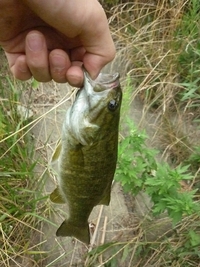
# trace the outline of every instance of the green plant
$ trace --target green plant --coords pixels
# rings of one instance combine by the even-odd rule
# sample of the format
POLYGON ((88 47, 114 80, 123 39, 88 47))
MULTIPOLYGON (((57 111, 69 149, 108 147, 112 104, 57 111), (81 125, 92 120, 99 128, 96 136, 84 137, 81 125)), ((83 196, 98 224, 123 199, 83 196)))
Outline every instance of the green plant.
POLYGON ((145 188, 146 192, 150 195, 152 200, 154 204, 153 209, 153 214, 160 214, 167 210, 168 214, 172 219, 174 224, 182 220, 183 215, 190 215, 198 210, 198 207, 194 201, 194 197, 196 190, 192 190, 188 192, 186 191, 182 191, 181 186, 181 180, 191 180, 193 176, 188 173, 188 166, 183 166, 179 165, 179 166, 173 169, 166 163, 164 164, 158 164, 156 173, 155 171, 155 176, 146 178, 145 184, 145 188))
POLYGON ((188 160, 189 164, 191 164, 194 168, 195 166, 195 170, 198 170, 200 162, 200 146, 199 146, 195 147, 195 148, 193 152, 190 156, 188 160))
POLYGON ((193 177, 188 170, 189 166, 187 165, 180 165, 175 168, 170 167, 168 163, 160 163, 154 158, 159 152, 147 147, 145 143, 147 139, 145 132, 139 132, 135 125, 128 119, 129 134, 120 142, 119 147, 118 165, 115 180, 120 181, 125 191, 130 192, 134 195, 136 195, 141 191, 145 191, 150 196, 153 203, 152 212, 157 215, 167 211, 170 218, 172 218, 174 224, 180 221, 184 215, 189 215, 196 212, 198 208, 197 204, 194 202, 195 190, 190 190, 189 192, 181 190, 181 181, 184 180, 190 181, 193 177))
POLYGON ((13 79, 4 75, 0 77, 0 256, 1 266, 19 266, 25 254, 31 253, 29 246, 31 236, 36 229, 34 228, 40 220, 36 215, 38 203, 41 197, 34 189, 34 185, 35 181, 34 176, 34 168, 37 162, 33 160, 34 148, 34 143, 31 136, 27 134, 29 131, 28 122, 24 117, 19 114, 18 109, 20 105, 20 95, 22 91, 20 83, 16 83, 13 79))
POLYGON ((129 130, 128 136, 121 140, 119 144, 118 155, 118 162, 116 174, 116 180, 121 181, 122 185, 127 193, 129 191, 136 196, 140 191, 144 189, 144 182, 149 176, 152 172, 156 171, 157 165, 155 158, 157 151, 149 148, 144 144, 147 138, 147 136, 144 131, 139 132, 130 119, 127 119, 127 123, 129 130))
MULTIPOLYGON (((128 111, 124 112, 124 103, 122 107, 122 118, 128 113, 131 100, 138 105, 138 97, 144 106, 137 111, 142 113, 142 118, 139 125, 144 125, 142 119, 145 118, 145 128, 150 114, 155 120, 155 126, 154 139, 155 143, 160 141, 164 153, 162 154, 173 166, 161 161, 161 153, 149 147, 151 143, 144 131, 139 130, 130 120, 122 124, 123 133, 120 137, 118 165, 115 179, 121 182, 126 192, 131 192, 134 196, 140 191, 144 191, 151 197, 153 204, 152 210, 154 215, 160 214, 166 211, 174 223, 170 234, 166 231, 155 241, 142 242, 142 238, 136 241, 132 235, 134 245, 127 250, 135 259, 124 266, 167 266, 197 267, 199 263, 199 211, 197 203, 199 199, 199 192, 196 188, 200 188, 198 184, 199 168, 199 150, 194 150, 195 145, 191 131, 188 135, 186 127, 191 125, 190 120, 192 116, 187 108, 192 106, 195 118, 199 111, 199 54, 200 49, 199 42, 199 0, 161 1, 144 1, 127 2, 112 9, 111 26, 114 25, 113 30, 114 38, 121 54, 119 63, 123 66, 122 73, 129 73, 129 88, 132 94, 126 95, 127 85, 123 86, 125 101, 125 107, 128 111), (162 118, 166 116, 169 120, 168 125, 162 118)), ((98 250, 94 250, 92 256, 105 256, 106 252, 101 246, 98 250)), ((101 266, 116 264, 112 258, 109 263, 105 260, 101 266)), ((157 217, 147 216, 152 222, 157 221, 157 217)), ((115 257, 120 257, 120 247, 117 247, 118 253, 115 257)), ((151 225, 147 221, 147 229, 151 225)), ((140 119, 136 114, 136 121, 140 119)))
POLYGON ((200 24, 199 13, 200 5, 198 0, 192 0, 187 6, 185 10, 179 25, 175 31, 175 37, 177 40, 177 49, 179 50, 179 54, 177 58, 178 60, 178 66, 180 85, 182 89, 180 93, 180 100, 185 103, 189 101, 189 107, 199 107, 200 93, 199 88, 200 82, 199 77, 200 57, 200 47, 199 36, 200 38, 199 30, 200 24))

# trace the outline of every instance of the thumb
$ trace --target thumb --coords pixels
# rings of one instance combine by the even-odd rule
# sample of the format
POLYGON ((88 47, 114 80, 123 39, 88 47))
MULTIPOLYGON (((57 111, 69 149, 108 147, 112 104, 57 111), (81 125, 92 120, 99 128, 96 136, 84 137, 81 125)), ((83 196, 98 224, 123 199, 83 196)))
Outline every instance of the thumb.
POLYGON ((88 52, 85 53, 83 60, 83 64, 85 68, 88 72, 90 76, 92 79, 96 79, 102 68, 108 63, 114 59, 115 54, 115 50, 114 45, 109 54, 105 53, 101 55, 99 54, 95 54, 88 52))

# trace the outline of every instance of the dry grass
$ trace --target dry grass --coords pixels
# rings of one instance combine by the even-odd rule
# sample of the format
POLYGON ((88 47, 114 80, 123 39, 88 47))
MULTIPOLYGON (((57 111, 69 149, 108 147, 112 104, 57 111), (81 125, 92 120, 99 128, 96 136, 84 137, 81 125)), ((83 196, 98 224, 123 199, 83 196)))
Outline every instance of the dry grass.
MULTIPOLYGON (((48 94, 42 90, 32 89, 30 83, 27 92, 28 97, 36 100, 33 104, 35 119, 14 129, 7 134, 0 132, 0 146, 5 148, 1 153, 0 161, 11 158, 13 163, 10 170, 6 170, 7 174, 13 173, 15 179, 10 180, 9 187, 5 189, 5 183, 0 183, 1 200, 0 209, 0 266, 60 266, 59 260, 70 254, 68 266, 95 266, 110 266, 161 267, 168 266, 195 267, 199 266, 199 240, 200 232, 198 224, 199 217, 195 215, 185 218, 182 224, 178 225, 173 233, 166 239, 169 232, 164 230, 161 235, 163 239, 149 241, 144 238, 147 231, 141 221, 130 227, 131 234, 128 240, 104 245, 92 251, 85 262, 86 249, 81 247, 75 242, 73 251, 66 252, 63 245, 57 240, 57 247, 63 252, 59 255, 55 254, 53 248, 43 246, 49 238, 44 235, 44 225, 51 223, 46 219, 56 212, 48 202, 38 202, 38 196, 35 197, 29 175, 34 175, 23 168, 24 180, 18 173, 19 169, 12 167, 17 165, 26 158, 26 165, 30 164, 27 154, 23 155, 27 135, 39 126, 43 125, 34 137, 35 150, 39 156, 38 166, 41 170, 40 174, 35 174, 36 182, 43 192, 40 197, 50 192, 44 190, 45 178, 50 176, 53 182, 55 178, 55 174, 49 170, 48 162, 56 144, 55 139, 51 139, 52 134, 46 124, 50 124, 59 131, 60 125, 57 115, 57 108, 75 96, 70 93, 64 98, 57 93, 56 97, 52 92, 48 94), (15 158, 12 153, 16 146, 20 147, 21 158, 15 158), (16 202, 15 194, 19 192, 19 186, 23 192, 20 204, 16 202), (84 258, 78 264, 76 251, 84 258), (44 260, 53 255, 54 259, 49 260, 47 265, 44 260), (51 113, 55 114, 48 121, 47 117, 51 113), (13 187, 13 198, 8 197, 13 187), (198 233, 196 240, 192 231, 198 233), (8 140, 10 145, 5 145, 8 140), (24 205, 25 200, 29 205, 24 205), (40 109, 41 114, 36 113, 40 109), (16 210, 10 210, 14 206, 16 210)), ((198 144, 196 129, 193 124, 193 119, 199 117, 199 100, 189 99, 185 102, 180 102, 180 94, 184 92, 184 86, 180 84, 181 76, 178 58, 184 47, 180 46, 180 38, 175 33, 180 26, 185 12, 190 2, 189 0, 169 1, 149 1, 145 0, 123 3, 127 1, 117 1, 118 5, 114 6, 108 13, 111 28, 118 52, 114 68, 119 69, 122 77, 122 84, 128 75, 130 77, 133 88, 130 101, 131 106, 138 97, 142 103, 141 118, 139 123, 140 127, 144 126, 143 121, 148 120, 149 113, 154 120, 153 125, 154 131, 151 137, 153 144, 161 148, 163 158, 176 165, 188 159, 188 156, 194 152, 193 146, 198 144), (197 104, 196 109, 191 109, 191 103, 197 104)), ((0 98, 3 112, 7 114, 6 102, 8 97, 0 98)), ((104 220, 102 243, 107 232, 104 220)), ((190 42, 189 36, 185 36, 182 43, 186 44, 190 42)), ((196 169, 195 184, 199 180, 199 169, 196 169)), ((0 165, 0 179, 6 173, 0 165)), ((12 106, 14 111, 19 102, 13 101, 12 106)), ((12 117, 11 122, 17 121, 12 117)), ((27 102, 29 108, 31 103, 27 102)))
MULTIPOLYGON (((182 83, 183 81, 180 58, 185 56, 185 50, 191 41, 196 42, 196 39, 192 39, 194 35, 189 36, 186 28, 184 33, 183 24, 184 16, 192 4, 188 0, 174 1, 150 1, 135 1, 131 2, 123 1, 109 11, 109 18, 113 34, 118 50, 117 59, 115 65, 120 64, 124 68, 120 70, 123 78, 128 75, 132 81, 133 85, 131 100, 132 103, 138 96, 142 102, 143 106, 141 121, 145 118, 147 114, 152 114, 155 118, 158 130, 154 132, 154 139, 157 146, 161 136, 162 148, 171 145, 175 142, 171 138, 175 132, 182 132, 182 135, 187 135, 184 124, 193 125, 193 120, 199 117, 198 98, 190 97, 184 101, 181 100, 186 91, 182 83), (165 124, 164 121, 177 120, 176 129, 172 129, 172 122, 165 124), (165 135, 161 134, 164 125, 165 135), (196 109, 191 109, 192 104, 196 109)), ((187 58, 187 66, 186 70, 193 63, 187 58)), ((189 143, 185 144, 186 148, 190 142, 193 143, 197 141, 190 138, 189 143)), ((175 134, 175 139, 179 140, 181 137, 175 134)), ((197 64, 196 69, 199 69, 197 64)))
MULTIPOLYGON (((134 106, 139 98, 142 103, 141 118, 139 122, 139 127, 151 128, 150 134, 151 146, 155 146, 161 150, 162 160, 167 160, 172 166, 176 166, 180 164, 186 164, 195 151, 195 147, 199 147, 199 130, 195 121, 199 116, 199 92, 198 88, 193 95, 189 90, 195 88, 189 84, 193 83, 198 87, 198 76, 195 76, 199 68, 199 62, 194 55, 199 53, 197 44, 198 40, 198 35, 195 31, 196 25, 200 25, 198 17, 198 2, 185 0, 177 1, 143 1, 131 1, 133 2, 122 1, 108 12, 111 27, 118 51, 118 62, 116 59, 116 65, 120 63, 123 67, 121 71, 123 79, 127 74, 132 82, 133 89, 130 104, 134 106), (189 50, 191 43, 197 46, 189 50), (188 32, 188 24, 192 25, 188 32), (187 82, 187 88, 182 84, 187 82)), ((131 252, 135 252, 132 262, 130 259, 130 266, 153 266, 157 267, 170 266, 199 266, 199 249, 200 241, 199 228, 197 222, 199 218, 197 214, 193 216, 185 218, 181 224, 177 226, 175 234, 163 241, 149 242, 145 244, 134 239, 131 252), (193 232, 192 231, 196 232, 198 240, 194 241, 193 232)), ((182 190, 187 190, 195 184, 200 184, 199 167, 196 166, 193 171, 194 179, 192 185, 187 185, 182 190)), ((197 198, 199 201, 199 191, 197 191, 197 198)), ((168 236, 163 231, 163 237, 168 236)), ((195 162, 190 161, 192 167, 195 162)))
POLYGON ((166 266, 167 267, 172 266, 176 267, 179 266, 190 267, 188 266, 196 267, 200 266, 198 256, 200 236, 200 229, 198 224, 199 216, 193 214, 193 216, 185 218, 182 223, 172 230, 170 227, 170 223, 169 219, 165 218, 158 220, 155 225, 155 221, 150 222, 150 221, 143 225, 143 221, 134 227, 134 231, 135 235, 134 236, 129 235, 129 240, 125 242, 118 242, 102 245, 90 252, 87 261, 84 266, 88 267, 91 266, 100 267, 107 266, 119 266, 130 267, 134 266, 139 267, 147 267, 151 266, 160 267, 166 266), (160 229, 160 236, 154 234, 156 228, 157 232, 160 229))
POLYGON ((71 96, 66 94, 61 100, 55 99, 52 100, 53 96, 45 93, 49 103, 44 103, 44 97, 32 87, 30 83, 24 84, 16 82, 13 78, 8 76, 6 68, 2 71, 0 91, 0 102, 1 106, 0 113, 0 122, 1 126, 0 137, 0 232, 0 267, 21 266, 44 266, 43 261, 47 256, 48 249, 45 249, 46 238, 40 238, 44 235, 42 225, 44 224, 56 226, 49 219, 50 206, 46 202, 47 197, 44 191, 44 175, 48 170, 47 162, 49 161, 46 151, 49 145, 52 152, 54 144, 48 144, 49 132, 47 139, 42 141, 33 134, 33 129, 37 127, 49 114, 55 111, 57 107, 70 100, 71 96), (37 103, 38 99, 43 103, 44 110, 42 114, 38 113, 38 108, 41 104, 37 103), (34 105, 30 101, 32 93, 38 96, 35 98, 36 102, 34 105), (40 173, 35 167, 36 163, 42 170, 40 173))
MULTIPOLYGON (((123 53, 121 59, 128 63, 127 65, 128 74, 132 77, 135 82, 136 89, 133 94, 132 99, 139 93, 149 107, 151 107, 155 105, 160 107, 165 112, 166 108, 171 106, 169 105, 174 103, 175 90, 178 92, 177 81, 179 75, 177 72, 177 56, 179 52, 175 48, 174 31, 181 21, 186 1, 177 1, 178 3, 172 6, 168 5, 160 5, 153 2, 149 3, 137 2, 132 3, 122 4, 112 9, 113 14, 110 19, 111 25, 114 24, 113 34, 119 49, 119 53, 123 53)), ((158 1, 161 3, 166 1, 158 1)))
POLYGON ((1 95, 0 101, 1 105, 0 114, 0 121, 3 127, 1 127, 0 146, 0 201, 0 258, 1 266, 21 266, 18 261, 16 261, 17 258, 22 260, 26 252, 32 230, 34 229, 35 219, 31 214, 35 208, 35 195, 32 189, 32 184, 31 180, 33 176, 32 171, 34 163, 31 159, 31 147, 29 144, 30 150, 27 147, 28 141, 23 126, 23 122, 17 112, 17 105, 19 105, 18 93, 15 91, 17 86, 9 79, 1 78, 1 85, 0 89, 1 95), (12 87, 9 86, 12 82, 12 87))

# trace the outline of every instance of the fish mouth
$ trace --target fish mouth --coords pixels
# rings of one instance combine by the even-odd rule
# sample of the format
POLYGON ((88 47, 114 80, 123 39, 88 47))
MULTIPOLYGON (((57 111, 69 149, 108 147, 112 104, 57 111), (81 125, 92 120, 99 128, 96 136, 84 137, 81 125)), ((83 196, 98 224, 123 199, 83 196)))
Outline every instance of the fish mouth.
MULTIPOLYGON (((96 85, 100 85, 101 83, 102 89, 106 90, 109 89, 114 89, 118 87, 119 85, 119 80, 120 76, 119 73, 112 74, 108 74, 100 73, 94 82, 95 82, 96 85)), ((94 91, 98 91, 99 86, 94 86, 94 91)))
POLYGON ((92 80, 87 72, 88 71, 84 71, 85 75, 89 81, 89 83, 93 86, 93 90, 97 92, 104 91, 104 90, 117 88, 120 84, 119 77, 120 79, 120 75, 119 73, 111 74, 100 73, 96 79, 94 80, 92 80))
POLYGON ((94 82, 103 84, 107 85, 105 84, 111 84, 119 80, 120 75, 119 74, 119 73, 112 74, 108 74, 100 73, 96 79, 95 78, 94 82))

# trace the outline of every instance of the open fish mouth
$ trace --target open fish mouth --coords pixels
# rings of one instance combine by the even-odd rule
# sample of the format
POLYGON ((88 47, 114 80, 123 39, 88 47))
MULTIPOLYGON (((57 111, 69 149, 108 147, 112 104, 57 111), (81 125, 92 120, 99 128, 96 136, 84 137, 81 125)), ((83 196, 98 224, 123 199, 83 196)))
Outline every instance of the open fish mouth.
POLYGON ((95 80, 96 83, 101 83, 106 85, 107 84, 111 84, 115 82, 119 79, 120 76, 119 73, 112 74, 108 74, 100 73, 96 79, 95 80))
POLYGON ((103 91, 107 89, 113 89, 119 86, 119 80, 120 76, 119 73, 112 74, 108 74, 100 73, 96 79, 94 80, 92 80, 87 72, 85 70, 85 75, 89 82, 93 87, 93 90, 96 92, 103 91))

